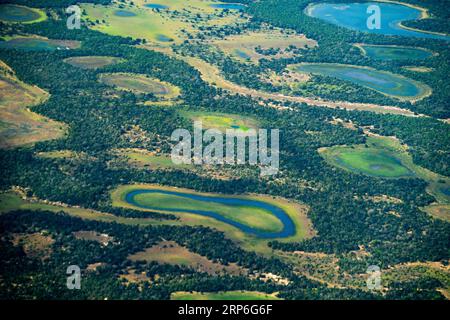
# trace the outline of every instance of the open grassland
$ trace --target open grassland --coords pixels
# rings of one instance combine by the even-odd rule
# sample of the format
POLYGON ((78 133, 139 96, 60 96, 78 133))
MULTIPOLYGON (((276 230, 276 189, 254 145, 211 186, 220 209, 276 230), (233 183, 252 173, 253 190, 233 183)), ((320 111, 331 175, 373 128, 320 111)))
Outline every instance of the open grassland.
POLYGON ((409 71, 423 73, 427 73, 435 71, 433 70, 435 69, 426 67, 418 66, 405 66, 403 68, 409 71))
POLYGON ((11 4, 0 4, 0 21, 8 23, 23 23, 25 24, 30 23, 34 23, 43 21, 47 19, 47 15, 42 10, 19 5, 11 4))
POLYGON ((224 39, 213 41, 213 44, 230 56, 245 61, 250 61, 258 63, 261 58, 270 59, 276 59, 293 57, 295 55, 292 51, 292 49, 299 49, 312 48, 317 46, 317 42, 307 38, 303 35, 299 35, 292 31, 290 32, 283 32, 279 29, 275 29, 273 30, 261 31, 235 35, 230 36, 224 39))
POLYGON ((382 284, 387 287, 393 282, 406 282, 415 279, 426 277, 438 280, 442 285, 442 287, 436 289, 448 300, 450 300, 450 262, 449 260, 441 262, 412 262, 393 265, 387 269, 381 271, 382 284))
POLYGON ((93 210, 84 208, 69 206, 62 203, 52 203, 44 200, 36 199, 26 199, 21 195, 15 192, 8 192, 4 193, 0 193, 0 213, 4 213, 20 209, 27 210, 49 211, 55 213, 59 213, 63 212, 71 216, 83 219, 91 220, 109 223, 113 222, 128 225, 136 225, 145 226, 163 224, 173 224, 173 221, 163 221, 146 218, 127 218, 118 216, 108 213, 93 210))
POLYGON ((378 60, 409 60, 407 59, 418 60, 425 59, 431 57, 434 53, 427 49, 411 47, 407 47, 391 45, 378 45, 358 44, 353 45, 360 49, 362 53, 370 58, 378 60))
POLYGON ((135 253, 129 256, 128 259, 132 261, 144 261, 149 262, 154 261, 163 264, 168 264, 189 267, 197 271, 207 273, 211 275, 223 274, 242 275, 246 275, 246 270, 236 265, 237 264, 223 265, 212 261, 196 253, 191 252, 186 248, 177 244, 175 241, 163 241, 158 244, 151 247, 143 251, 135 253))
POLYGON ((193 168, 193 165, 183 164, 175 164, 169 155, 157 154, 148 151, 143 149, 118 149, 114 150, 114 154, 120 157, 125 159, 129 165, 136 168, 145 169, 188 169, 193 168))
POLYGON ((277 232, 282 230, 283 225, 279 219, 278 219, 268 211, 257 207, 235 206, 186 198, 185 197, 171 194, 154 193, 150 194, 140 194, 134 197, 135 201, 139 206, 158 209, 162 211, 167 210, 167 211, 188 210, 192 212, 196 210, 207 212, 214 212, 218 213, 222 216, 231 220, 259 230, 271 232, 277 232))
POLYGON ((110 243, 114 241, 113 237, 112 237, 107 234, 101 234, 94 231, 78 231, 73 233, 76 239, 90 241, 94 241, 99 243, 104 246, 108 245, 110 243))
POLYGON ((13 234, 13 244, 17 246, 21 246, 26 255, 30 257, 35 258, 45 259, 49 257, 52 251, 52 247, 54 240, 49 236, 42 233, 37 233, 25 234, 19 233, 21 234, 13 234))
POLYGON ((73 66, 78 67, 84 69, 95 69, 102 68, 106 66, 119 63, 126 60, 120 58, 107 56, 81 56, 79 57, 71 57, 63 60, 67 63, 73 66))
POLYGON ((157 79, 148 77, 144 75, 137 74, 123 73, 104 73, 99 76, 99 81, 100 81, 108 85, 110 85, 122 90, 130 91, 138 93, 151 93, 158 97, 162 97, 166 99, 172 99, 178 97, 180 93, 180 89, 177 87, 169 83, 161 81, 157 79))
POLYGON ((436 218, 450 222, 450 204, 432 204, 428 206, 424 207, 426 208, 421 209, 426 212, 432 216, 436 218))
MULTIPOLYGON (((258 195, 246 195, 232 196, 217 194, 196 192, 188 189, 168 187, 156 185, 135 184, 137 185, 125 185, 119 187, 111 193, 112 205, 127 208, 144 211, 148 210, 129 203, 125 199, 128 193, 138 190, 160 190, 180 192, 187 194, 210 197, 217 197, 235 199, 254 200, 264 202, 282 209, 287 214, 294 224, 295 228, 295 234, 289 237, 276 239, 285 242, 293 242, 312 237, 315 233, 309 220, 306 215, 308 209, 303 205, 280 198, 258 195)), ((229 224, 210 217, 186 212, 179 213, 170 210, 170 214, 174 214, 179 218, 178 223, 189 225, 201 225, 217 229, 224 232, 228 238, 233 240, 245 249, 257 251, 263 253, 270 254, 271 250, 266 246, 269 240, 257 237, 251 234, 248 234, 229 224)), ((251 225, 262 226, 266 225, 268 220, 262 221, 260 216, 254 215, 246 217, 236 217, 235 210, 229 210, 229 208, 224 208, 226 214, 235 219, 244 219, 243 221, 251 225)), ((200 209, 197 205, 206 206, 207 204, 191 203, 188 204, 193 207, 200 209)), ((264 217, 273 221, 275 220, 268 213, 264 213, 264 217)), ((244 207, 238 210, 254 211, 244 207)), ((184 207, 184 202, 179 203, 180 207, 184 207)), ((151 210, 166 213, 164 210, 151 210)), ((172 207, 173 203, 169 201, 168 205, 172 207)), ((157 204, 161 207, 161 202, 157 204)), ((218 211, 215 206, 214 211, 218 211)), ((166 201, 169 199, 162 199, 166 201)))
POLYGON ((216 129, 224 132, 228 129, 235 129, 244 131, 248 131, 249 129, 253 129, 257 130, 259 128, 259 124, 257 120, 253 118, 249 117, 242 116, 234 114, 221 113, 205 112, 183 111, 179 113, 193 121, 201 121, 203 129, 216 129))
POLYGON ((269 294, 261 292, 251 291, 225 291, 221 292, 175 292, 171 294, 171 300, 282 300, 275 295, 277 294, 269 294))
POLYGON ((0 90, 1 94, 0 101, 0 148, 9 148, 31 144, 40 141, 55 139, 61 137, 65 134, 66 128, 64 124, 52 120, 30 111, 29 107, 37 105, 48 99, 49 94, 40 88, 23 83, 13 74, 8 66, 1 62, 0 65, 0 90))
POLYGON ((86 12, 85 19, 90 22, 90 27, 96 30, 110 34, 138 39, 144 39, 148 42, 160 46, 166 46, 174 43, 179 44, 186 39, 194 37, 199 33, 201 27, 211 27, 238 23, 248 20, 240 17, 239 12, 233 10, 225 12, 221 10, 214 9, 211 5, 213 1, 190 0, 192 1, 174 0, 161 0, 156 2, 161 8, 152 8, 151 5, 156 3, 143 0, 137 0, 130 3, 125 4, 117 2, 107 6, 87 4, 83 4, 82 7, 86 12), (128 27, 133 24, 133 28, 128 27))
POLYGON ((341 147, 327 149, 325 156, 331 163, 341 168, 355 172, 377 177, 390 178, 397 178, 411 176, 411 173, 394 154, 386 150, 361 146, 341 147))
POLYGON ((54 151, 40 152, 36 153, 36 156, 43 158, 52 159, 71 160, 72 161, 87 161, 96 160, 96 158, 87 154, 84 152, 68 150, 56 150, 58 151, 54 151))

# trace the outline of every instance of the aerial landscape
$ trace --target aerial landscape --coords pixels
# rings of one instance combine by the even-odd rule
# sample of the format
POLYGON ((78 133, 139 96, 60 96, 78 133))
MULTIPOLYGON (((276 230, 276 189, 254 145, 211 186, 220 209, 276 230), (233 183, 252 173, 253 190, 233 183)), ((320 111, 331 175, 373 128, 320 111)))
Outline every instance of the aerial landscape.
POLYGON ((286 300, 450 300, 450 1, 433 0, 82 0, 1 0, 0 9, 0 300, 268 300, 282 303, 286 300))

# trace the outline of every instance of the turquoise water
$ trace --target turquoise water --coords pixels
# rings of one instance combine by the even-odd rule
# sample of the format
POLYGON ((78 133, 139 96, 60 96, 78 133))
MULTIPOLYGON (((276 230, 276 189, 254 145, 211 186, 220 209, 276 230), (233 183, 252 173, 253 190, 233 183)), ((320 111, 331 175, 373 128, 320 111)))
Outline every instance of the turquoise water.
POLYGON ((158 41, 165 42, 169 42, 173 41, 173 39, 162 34, 158 34, 156 38, 158 41))
POLYGON ((0 5, 0 20, 8 22, 26 22, 36 20, 41 16, 39 14, 25 7, 22 7, 10 4, 6 4, 4 5, 0 5))
POLYGON ((285 238, 295 234, 295 225, 285 211, 278 207, 262 201, 242 199, 238 198, 228 198, 216 196, 205 196, 179 192, 162 190, 154 189, 156 190, 135 190, 128 193, 125 197, 126 202, 134 206, 141 208, 153 210, 159 210, 169 212, 176 212, 196 214, 213 218, 217 220, 233 226, 248 234, 261 238, 285 238), (155 193, 179 196, 199 201, 210 202, 232 206, 243 206, 259 208, 269 211, 281 221, 283 225, 283 229, 278 232, 267 232, 259 229, 253 228, 241 223, 234 221, 223 216, 218 213, 210 211, 174 209, 161 208, 156 205, 154 206, 147 206, 139 204, 134 199, 138 195, 155 193))
POLYGON ((425 59, 430 57, 434 54, 428 50, 417 48, 402 47, 388 46, 379 46, 364 45, 360 46, 365 50, 367 56, 373 59, 382 60, 404 60, 411 59, 418 60, 425 59))
POLYGON ((5 41, 0 41, 0 49, 17 49, 27 51, 38 51, 42 50, 47 51, 51 51, 59 49, 68 49, 65 47, 61 47, 54 43, 50 40, 30 38, 18 38, 5 41))
POLYGON ((407 30, 400 27, 399 23, 403 21, 412 20, 416 20, 420 18, 421 14, 420 10, 406 6, 398 4, 374 2, 368 2, 366 3, 345 3, 341 4, 327 3, 313 4, 304 9, 307 15, 321 19, 333 24, 354 30, 387 35, 392 35, 427 38, 440 39, 449 41, 450 37, 442 35, 431 34, 423 32, 407 30), (380 7, 381 17, 381 28, 372 30, 367 27, 367 19, 372 15, 367 13, 367 8, 371 5, 376 5, 380 7))
POLYGON ((169 7, 165 5, 160 4, 156 4, 155 2, 155 4, 151 3, 152 4, 146 4, 145 7, 153 9, 168 9, 169 7))
POLYGON ((424 93, 422 88, 416 84, 413 80, 390 73, 382 72, 372 69, 361 68, 356 66, 319 63, 313 63, 309 64, 302 64, 294 67, 297 71, 310 73, 333 77, 355 83, 388 95, 405 98, 416 98, 424 93))
POLYGON ((136 16, 136 14, 132 12, 124 10, 117 10, 113 13, 117 16, 122 17, 131 17, 136 16))
POLYGON ((218 4, 212 4, 209 6, 216 9, 220 9, 237 10, 243 10, 246 8, 245 5, 233 3, 222 3, 218 4))
POLYGON ((238 49, 236 49, 235 52, 235 54, 241 58, 246 59, 250 59, 250 56, 246 53, 238 49))

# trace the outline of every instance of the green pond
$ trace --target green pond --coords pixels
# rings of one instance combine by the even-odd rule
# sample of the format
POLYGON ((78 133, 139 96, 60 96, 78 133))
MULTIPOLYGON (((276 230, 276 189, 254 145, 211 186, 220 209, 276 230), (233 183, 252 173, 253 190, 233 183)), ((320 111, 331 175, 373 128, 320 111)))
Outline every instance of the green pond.
POLYGON ((65 50, 69 50, 70 48, 62 45, 56 41, 47 39, 31 38, 16 38, 6 41, 0 41, 0 49, 17 49, 27 51, 39 51, 44 50, 42 51, 65 50))
POLYGON ((328 157, 335 165, 351 171, 373 176, 385 178, 398 178, 412 176, 414 175, 408 168, 404 166, 400 160, 393 154, 387 150, 372 148, 356 148, 340 147, 326 151, 330 153, 328 157))
POLYGON ((409 100, 416 99, 426 94, 429 89, 418 82, 402 76, 395 74, 378 70, 349 65, 317 63, 306 63, 294 66, 294 70, 305 73, 310 73, 325 76, 333 77, 360 85, 387 95, 409 100))
POLYGON ((387 60, 422 60, 430 57, 434 54, 427 50, 419 48, 404 47, 392 46, 364 45, 360 45, 364 52, 367 56, 373 59, 386 61, 387 60))
POLYGON ((0 20, 7 22, 21 23, 33 21, 39 19, 40 17, 39 13, 29 8, 15 5, 11 4, 2 4, 0 7, 0 20))

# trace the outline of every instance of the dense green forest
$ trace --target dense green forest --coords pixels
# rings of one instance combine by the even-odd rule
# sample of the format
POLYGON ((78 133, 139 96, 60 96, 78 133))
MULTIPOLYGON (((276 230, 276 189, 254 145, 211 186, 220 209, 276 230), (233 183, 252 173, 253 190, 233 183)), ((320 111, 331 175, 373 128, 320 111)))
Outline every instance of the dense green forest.
MULTIPOLYGON (((35 24, 11 25, 0 23, 1 35, 32 34, 58 39, 82 41, 82 48, 62 51, 24 51, 0 48, 0 59, 13 69, 19 79, 48 91, 51 97, 31 110, 70 126, 66 137, 25 147, 0 151, 1 190, 6 191, 17 185, 29 191, 29 196, 97 210, 125 217, 147 217, 164 220, 177 218, 171 215, 112 207, 109 192, 119 185, 133 183, 153 183, 228 194, 254 193, 280 196, 309 205, 308 215, 317 233, 316 237, 297 243, 270 242, 273 250, 320 252, 342 257, 363 245, 372 254, 361 261, 351 260, 345 268, 354 274, 364 273, 368 265, 375 264, 383 268, 402 263, 420 261, 448 261, 450 257, 450 223, 434 218, 419 209, 436 201, 426 190, 428 183, 418 178, 383 179, 336 169, 322 158, 317 149, 338 145, 364 144, 368 141, 362 127, 371 127, 371 132, 385 136, 395 136, 408 147, 415 164, 445 176, 450 176, 450 127, 440 119, 450 118, 449 46, 437 40, 380 36, 349 31, 306 16, 302 11, 311 0, 282 0, 236 1, 250 5, 246 12, 252 16, 247 28, 257 30, 263 24, 292 29, 318 41, 319 47, 300 51, 302 55, 286 59, 264 60, 258 65, 240 63, 204 46, 189 42, 174 47, 174 51, 202 58, 219 66, 227 79, 254 89, 276 92, 282 89, 257 80, 257 75, 268 70, 280 71, 290 64, 300 62, 335 62, 376 67, 382 70, 399 72, 434 88, 431 96, 413 104, 399 101, 347 82, 314 75, 312 84, 302 92, 328 99, 400 106, 429 116, 415 117, 315 107, 284 101, 285 110, 263 107, 255 100, 244 95, 231 94, 207 84, 196 69, 186 63, 159 52, 136 47, 137 39, 112 36, 83 27, 79 30, 67 30, 64 20, 49 20, 35 24), (116 168, 108 165, 115 157, 110 150, 122 148, 139 148, 170 153, 170 135, 176 128, 190 128, 190 122, 180 115, 179 110, 191 111, 226 112, 255 117, 263 128, 280 128, 280 175, 260 179, 255 168, 249 168, 254 174, 226 180, 200 175, 188 170, 141 170, 131 167, 116 168), (176 105, 143 107, 142 102, 148 97, 128 92, 111 92, 111 88, 97 81, 98 74, 106 72, 123 72, 144 74, 178 86, 182 93, 176 105), (422 62, 422 66, 436 69, 433 73, 412 73, 400 67, 411 65, 411 61, 374 61, 362 55, 352 43, 395 44, 428 48, 440 54, 422 62), (121 63, 94 70, 79 69, 64 62, 67 57, 91 55, 119 57, 125 59, 121 63), (92 157, 89 161, 38 157, 37 153, 58 150, 83 152, 92 157), (126 134, 136 125, 149 134, 149 141, 130 141, 126 134), (398 203, 365 201, 364 197, 386 195, 402 200, 398 203), (321 83, 331 83, 342 88, 339 92, 321 92, 321 83), (357 130, 332 123, 333 118, 353 123, 357 130), (390 215, 391 211, 400 212, 399 216, 390 215)), ((169 299, 171 293, 177 291, 248 290, 279 293, 280 298, 292 299, 440 299, 444 297, 434 289, 444 286, 438 279, 425 277, 392 284, 386 296, 357 289, 333 289, 294 273, 292 267, 277 258, 267 258, 244 250, 216 230, 199 227, 160 226, 140 227, 78 219, 62 213, 20 210, 0 215, 0 299, 169 299), (162 240, 172 240, 194 252, 226 264, 235 263, 254 272, 269 272, 288 278, 291 283, 287 286, 240 276, 211 276, 185 267, 128 261, 126 257, 162 240), (19 246, 14 246, 11 234, 46 232, 54 239, 51 256, 45 260, 27 256, 19 246), (83 275, 83 290, 68 291, 65 287, 66 267, 76 263, 83 269, 98 261, 107 265, 83 275), (159 280, 143 289, 134 284, 125 285, 119 278, 129 266, 144 272, 149 278, 159 275, 159 280), (118 244, 103 247, 94 242, 75 239, 73 231, 92 230, 114 236, 118 244)), ((427 5, 438 21, 407 24, 435 31, 446 31, 447 8, 442 10, 438 1, 428 1, 427 5)), ((76 1, 7 1, 36 7, 51 8, 64 18, 63 9, 76 1)), ((222 28, 230 34, 241 32, 227 27, 222 28)), ((85 1, 107 5, 107 0, 85 1)), ((244 169, 232 168, 238 177, 244 169)))

